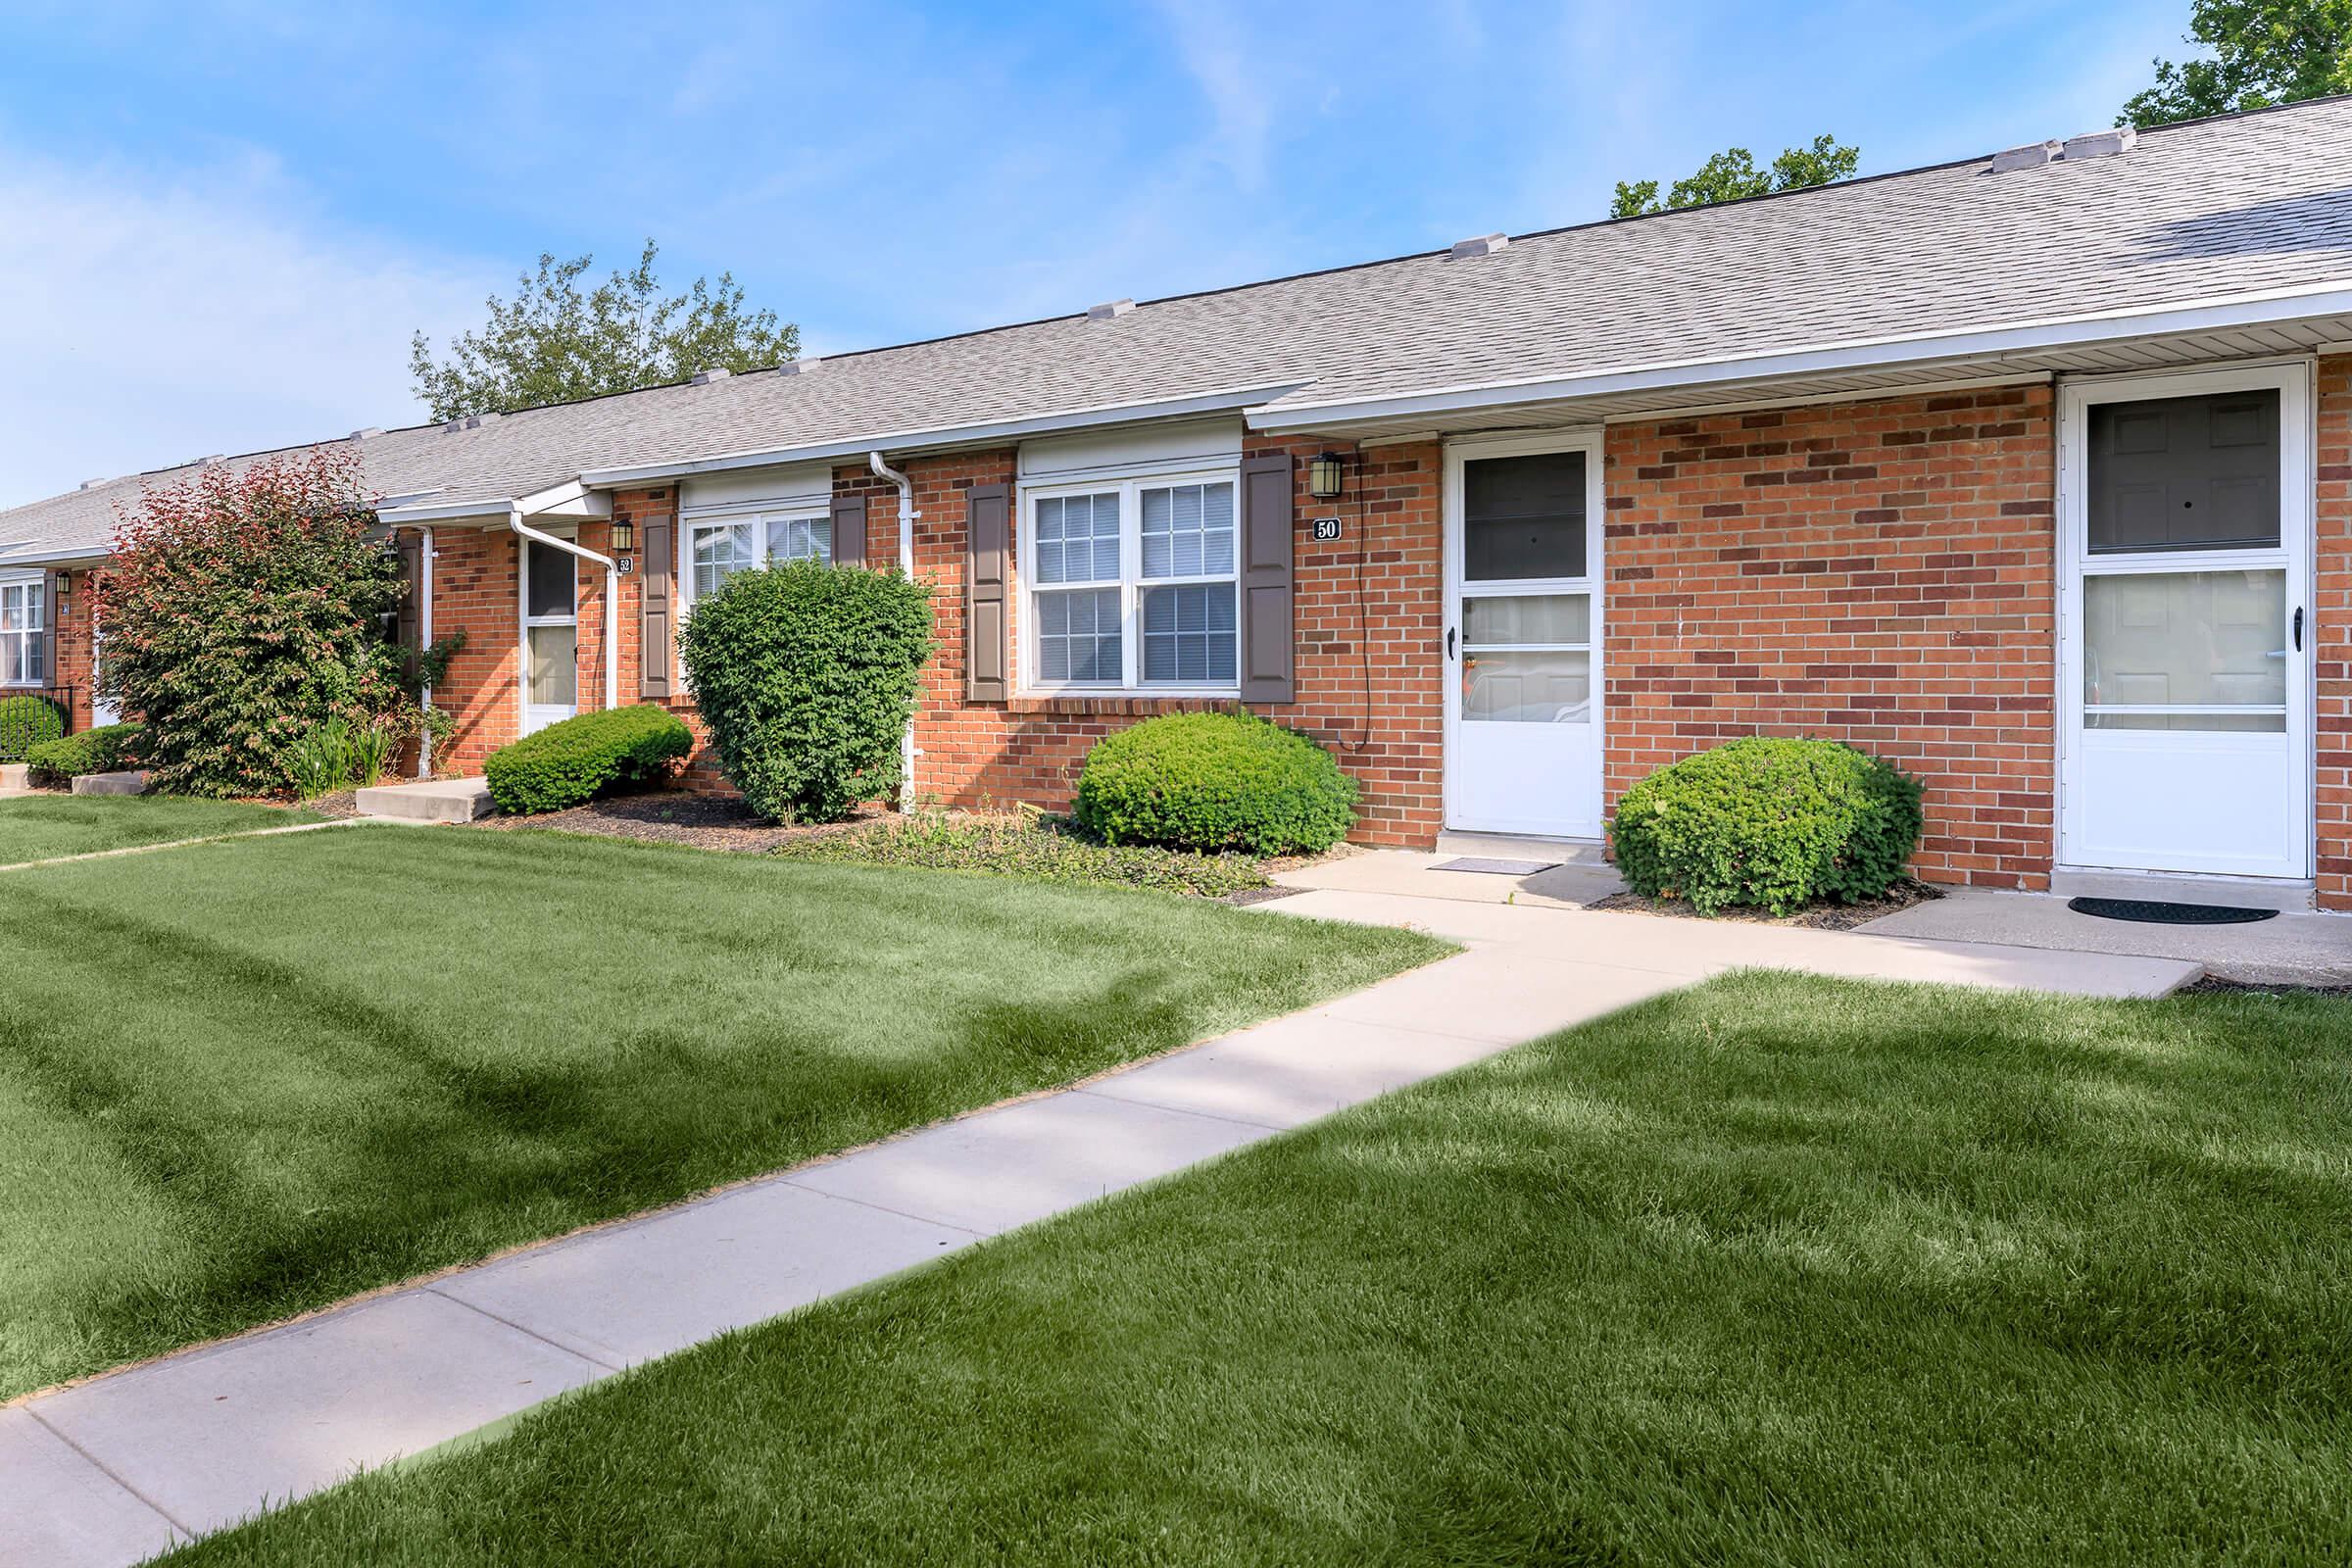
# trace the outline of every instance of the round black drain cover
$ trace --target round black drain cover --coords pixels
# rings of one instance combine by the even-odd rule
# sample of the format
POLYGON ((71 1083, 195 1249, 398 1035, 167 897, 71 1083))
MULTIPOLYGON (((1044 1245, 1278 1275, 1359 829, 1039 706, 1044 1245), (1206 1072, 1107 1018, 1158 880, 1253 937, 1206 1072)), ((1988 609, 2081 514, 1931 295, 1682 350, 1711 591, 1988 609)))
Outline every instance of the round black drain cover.
POLYGON ((2081 897, 2070 900, 2070 910, 2100 918, 2134 922, 2187 925, 2216 925, 2257 922, 2275 917, 2278 911, 2272 909, 2150 901, 2081 897))

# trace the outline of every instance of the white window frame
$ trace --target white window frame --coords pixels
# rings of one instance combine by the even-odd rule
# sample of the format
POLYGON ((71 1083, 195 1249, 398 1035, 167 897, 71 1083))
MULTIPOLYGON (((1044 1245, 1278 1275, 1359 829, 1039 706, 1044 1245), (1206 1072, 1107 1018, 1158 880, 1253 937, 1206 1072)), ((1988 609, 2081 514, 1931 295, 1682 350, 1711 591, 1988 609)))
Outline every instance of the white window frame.
POLYGON ((27 595, 27 603, 37 599, 39 617, 37 624, 15 630, 0 632, 0 638, 13 639, 19 643, 35 642, 41 648, 40 677, 35 679, 16 679, 0 682, 0 687, 11 689, 45 689, 53 685, 55 647, 50 612, 50 596, 45 573, 0 575, 0 593, 12 590, 38 590, 27 595))
POLYGON ((1162 698, 1239 698, 1241 660, 1239 569, 1243 552, 1240 466, 1236 464, 1020 484, 1016 571, 1019 587, 1018 626, 1020 689, 1024 695, 1162 698), (1146 683, 1142 678, 1143 639, 1142 601, 1145 588, 1223 584, 1235 588, 1235 681, 1221 684, 1146 683), (1224 574, 1171 577, 1143 576, 1142 492, 1149 490, 1216 483, 1231 485, 1234 499, 1235 570, 1224 574), (1117 682, 1048 681, 1041 676, 1038 594, 1089 589, 1116 589, 1120 596, 1122 676, 1117 682), (1119 495, 1120 577, 1095 583, 1042 584, 1035 580, 1037 504, 1045 499, 1111 494, 1119 495))
POLYGON ((754 530, 754 558, 747 569, 754 569, 795 559, 820 559, 829 565, 835 559, 836 542, 828 535, 826 554, 821 558, 772 557, 767 545, 770 524, 796 522, 832 522, 830 504, 704 514, 684 518, 678 530, 678 563, 674 580, 680 585, 679 598, 682 607, 690 609, 698 597, 695 579, 694 543, 700 532, 749 524, 754 530))

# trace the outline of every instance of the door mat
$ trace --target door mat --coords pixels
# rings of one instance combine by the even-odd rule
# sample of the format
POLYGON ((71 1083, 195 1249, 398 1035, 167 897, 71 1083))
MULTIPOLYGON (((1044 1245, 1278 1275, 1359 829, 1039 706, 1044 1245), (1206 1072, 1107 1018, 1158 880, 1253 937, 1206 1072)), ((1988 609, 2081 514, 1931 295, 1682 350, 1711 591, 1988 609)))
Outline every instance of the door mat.
POLYGON ((1554 868, 1562 862, 1556 861, 1474 858, 1460 858, 1432 866, 1433 870, 1504 875, 1527 875, 1554 868))
POLYGON ((2279 912, 2274 909, 2087 897, 2071 899, 2068 907, 2073 911, 2099 918, 2143 923, 2186 925, 2219 925, 2256 922, 2271 919, 2279 912))

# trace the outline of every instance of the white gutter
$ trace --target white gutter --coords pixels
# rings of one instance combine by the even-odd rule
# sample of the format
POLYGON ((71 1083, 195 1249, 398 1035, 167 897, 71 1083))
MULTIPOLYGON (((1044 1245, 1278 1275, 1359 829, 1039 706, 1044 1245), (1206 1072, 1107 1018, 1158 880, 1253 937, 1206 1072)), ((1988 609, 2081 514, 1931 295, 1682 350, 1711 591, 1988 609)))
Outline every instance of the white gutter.
POLYGON ((1644 364, 1556 377, 1483 382, 1400 396, 1288 404, 1245 411, 1250 427, 1270 433, 1323 429, 1337 422, 1468 412, 1496 407, 1941 360, 1963 360, 2069 348, 2115 340, 2223 330, 2352 313, 2352 284, 2341 281, 2215 298, 2152 310, 2140 308, 2036 319, 1954 332, 1900 334, 1745 356, 1644 364))
POLYGON ((938 447, 1001 442, 1029 436, 1189 416, 1242 411, 1298 390, 1306 383, 1297 380, 1253 387, 1224 389, 1152 402, 1100 406, 992 422, 873 433, 815 444, 731 453, 685 461, 583 471, 578 482, 590 489, 609 489, 733 470, 863 456, 879 448, 902 453, 938 447))
MULTIPOLYGON (((433 644, 433 584, 434 535, 430 526, 420 529, 419 585, 419 661, 433 644)), ((417 777, 421 780, 431 779, 431 733, 427 730, 420 733, 417 768, 417 777)), ((429 683, 422 686, 419 696, 420 706, 430 710, 434 690, 429 683)))
MULTIPOLYGON (((508 514, 509 527, 522 538, 558 549, 575 557, 603 566, 606 570, 605 612, 605 706, 608 710, 619 707, 618 670, 617 566, 612 559, 590 551, 574 543, 526 525, 519 506, 509 505, 508 514)), ((527 597, 527 579, 518 583, 518 591, 527 597)))
MULTIPOLYGON (((873 473, 897 486, 900 498, 898 506, 899 529, 898 561, 902 574, 911 579, 915 513, 910 480, 906 475, 887 465, 880 449, 867 452, 869 466, 873 473)), ((899 808, 903 815, 910 810, 914 792, 914 710, 910 712, 901 740, 902 778, 899 793, 899 808)), ((918 676, 915 710, 919 710, 921 694, 918 676)))

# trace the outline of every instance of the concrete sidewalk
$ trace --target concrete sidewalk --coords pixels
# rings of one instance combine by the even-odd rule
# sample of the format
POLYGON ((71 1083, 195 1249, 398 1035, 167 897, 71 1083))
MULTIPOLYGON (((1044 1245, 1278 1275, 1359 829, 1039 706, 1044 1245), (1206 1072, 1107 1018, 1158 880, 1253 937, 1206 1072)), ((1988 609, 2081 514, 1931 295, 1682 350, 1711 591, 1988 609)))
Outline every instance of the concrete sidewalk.
POLYGON ((0 1407, 0 1563, 79 1568, 121 1564, 470 1431, 638 1363, 907 1268, 1008 1229, 1184 1168, 1340 1108, 1731 968, 1763 965, 1847 976, 2038 988, 2108 997, 2160 995, 2196 975, 2196 965, 2156 958, 2082 955, 1326 889, 1255 906, 1267 917, 1312 916, 1419 926, 1463 942, 1468 952, 1331 1003, 1052 1094, 998 1107, 320 1314, 0 1407))

